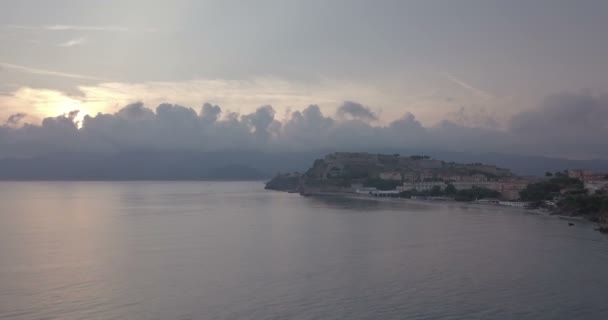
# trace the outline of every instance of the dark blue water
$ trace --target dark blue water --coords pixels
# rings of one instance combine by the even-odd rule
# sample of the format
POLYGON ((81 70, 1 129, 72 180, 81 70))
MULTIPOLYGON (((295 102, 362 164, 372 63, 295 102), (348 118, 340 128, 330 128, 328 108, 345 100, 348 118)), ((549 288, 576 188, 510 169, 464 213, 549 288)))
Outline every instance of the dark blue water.
POLYGON ((240 182, 220 183, 158 182, 59 182, 55 183, 0 183, 0 319, 604 319, 608 318, 608 239, 583 222, 571 228, 562 220, 510 210, 447 205, 398 204, 306 198, 293 194, 264 191, 262 183, 240 182))

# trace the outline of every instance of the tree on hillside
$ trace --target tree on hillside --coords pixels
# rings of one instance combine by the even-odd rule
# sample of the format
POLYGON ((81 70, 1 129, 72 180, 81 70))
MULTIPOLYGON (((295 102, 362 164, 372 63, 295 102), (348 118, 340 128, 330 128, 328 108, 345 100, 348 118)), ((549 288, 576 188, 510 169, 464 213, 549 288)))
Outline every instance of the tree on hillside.
POLYGON ((448 184, 446 188, 445 189, 445 194, 449 196, 455 195, 457 192, 457 190, 453 184, 448 184))
POLYGON ((372 178, 365 180, 363 184, 366 187, 374 187, 378 189, 379 190, 392 190, 396 189, 397 186, 402 185, 400 181, 393 180, 371 179, 372 178))
MULTIPOLYGON (((584 191, 583 186, 581 181, 575 178, 571 178, 564 174, 556 171, 555 177, 548 180, 530 184, 519 193, 522 200, 526 201, 539 203, 546 200, 551 200, 560 194, 561 189, 571 189, 584 191)), ((574 193, 580 193, 579 191, 574 193)))
POLYGON ((433 186, 431 190, 430 191, 430 196, 443 196, 444 194, 444 193, 441 188, 442 187, 437 186, 433 186))
POLYGON ((498 191, 481 187, 474 187, 470 189, 459 190, 456 195, 455 198, 456 201, 473 201, 481 199, 494 198, 500 197, 500 193, 498 191))
POLYGON ((601 195, 572 194, 565 197, 558 202, 558 207, 562 210, 571 214, 590 216, 598 219, 608 208, 608 197, 601 195))
POLYGON ((411 158, 409 159, 417 160, 430 159, 430 156, 422 155, 413 155, 409 157, 411 158))

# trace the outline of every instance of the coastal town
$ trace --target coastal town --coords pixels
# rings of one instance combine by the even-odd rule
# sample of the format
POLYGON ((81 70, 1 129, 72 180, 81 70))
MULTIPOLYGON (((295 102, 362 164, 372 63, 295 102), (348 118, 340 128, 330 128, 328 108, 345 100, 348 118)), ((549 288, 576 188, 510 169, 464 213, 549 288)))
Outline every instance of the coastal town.
POLYGON ((458 201, 516 207, 542 209, 559 215, 583 217, 601 224, 603 229, 608 220, 608 173, 594 172, 588 169, 570 169, 558 172, 548 172, 543 176, 519 176, 507 169, 488 164, 474 163, 467 164, 443 161, 422 155, 403 156, 398 154, 386 155, 382 154, 335 152, 315 161, 311 168, 304 173, 291 173, 279 174, 267 183, 266 188, 297 193, 305 196, 354 195, 365 197, 388 197, 435 201, 458 201))

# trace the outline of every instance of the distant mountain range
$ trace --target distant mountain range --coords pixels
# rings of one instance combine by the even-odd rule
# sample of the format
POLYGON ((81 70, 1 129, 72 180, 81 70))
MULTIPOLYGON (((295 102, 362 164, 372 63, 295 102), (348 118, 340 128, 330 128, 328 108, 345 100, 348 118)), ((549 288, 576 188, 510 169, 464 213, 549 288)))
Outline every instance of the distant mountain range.
MULTIPOLYGON (((260 180, 267 179, 279 172, 305 171, 314 160, 336 150, 320 150, 308 152, 276 152, 242 151, 201 152, 183 151, 137 151, 108 154, 74 153, 63 153, 31 158, 12 158, 0 159, 0 180, 260 180)), ((440 160, 468 163, 480 162, 510 169, 515 173, 521 175, 542 175, 547 171, 560 171, 570 168, 588 168, 595 171, 608 172, 608 160, 574 160, 537 156, 490 153, 476 153, 433 150, 338 150, 342 151, 361 151, 383 153, 398 153, 402 155, 424 154, 440 160)))

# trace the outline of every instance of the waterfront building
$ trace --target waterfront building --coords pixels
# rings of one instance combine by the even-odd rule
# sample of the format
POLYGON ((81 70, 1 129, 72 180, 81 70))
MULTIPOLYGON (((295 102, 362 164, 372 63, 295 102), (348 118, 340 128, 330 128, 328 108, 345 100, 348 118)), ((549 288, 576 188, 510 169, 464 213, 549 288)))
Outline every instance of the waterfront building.
POLYGON ((423 181, 431 179, 434 179, 434 175, 432 172, 426 171, 421 171, 423 172, 419 172, 418 177, 418 181, 423 181))
POLYGON ((378 197, 391 197, 398 196, 400 192, 401 191, 395 190, 376 190, 368 192, 370 195, 378 197))
POLYGON ((389 180, 398 181, 402 181, 402 175, 400 172, 396 171, 389 171, 387 172, 382 172, 379 174, 379 178, 382 180, 389 180))
POLYGON ((373 187, 362 187, 357 189, 356 189, 355 193, 360 194, 370 195, 374 192, 378 191, 377 188, 373 187))
POLYGON ((418 173, 414 171, 409 171, 402 174, 403 178, 404 181, 409 182, 413 182, 417 180, 418 180, 418 173))
POLYGON ((482 204, 495 204, 493 205, 499 204, 500 201, 497 199, 478 199, 480 200, 476 200, 475 203, 482 204))
POLYGON ((519 199, 519 192, 524 189, 530 182, 523 180, 516 180, 514 181, 493 181, 479 182, 463 181, 450 183, 455 187, 456 190, 465 190, 475 188, 473 187, 484 188, 494 190, 500 193, 502 198, 508 200, 512 200, 519 199))
POLYGON ((444 190, 447 186, 446 182, 440 181, 420 181, 418 182, 405 182, 402 186, 398 186, 397 189, 399 191, 408 191, 412 190, 421 191, 429 191, 436 187, 438 187, 442 190, 444 190))
POLYGON ((528 202, 518 201, 499 201, 499 205, 514 207, 518 207, 523 208, 527 207, 529 204, 528 202))
POLYGON ((585 181, 584 183, 584 187, 588 192, 590 194, 596 193, 598 191, 608 191, 608 179, 606 180, 599 180, 585 181))
POLYGON ((568 177, 573 178, 580 179, 578 180, 585 181, 589 176, 593 175, 593 172, 589 169, 570 169, 566 172, 568 173, 568 177))

